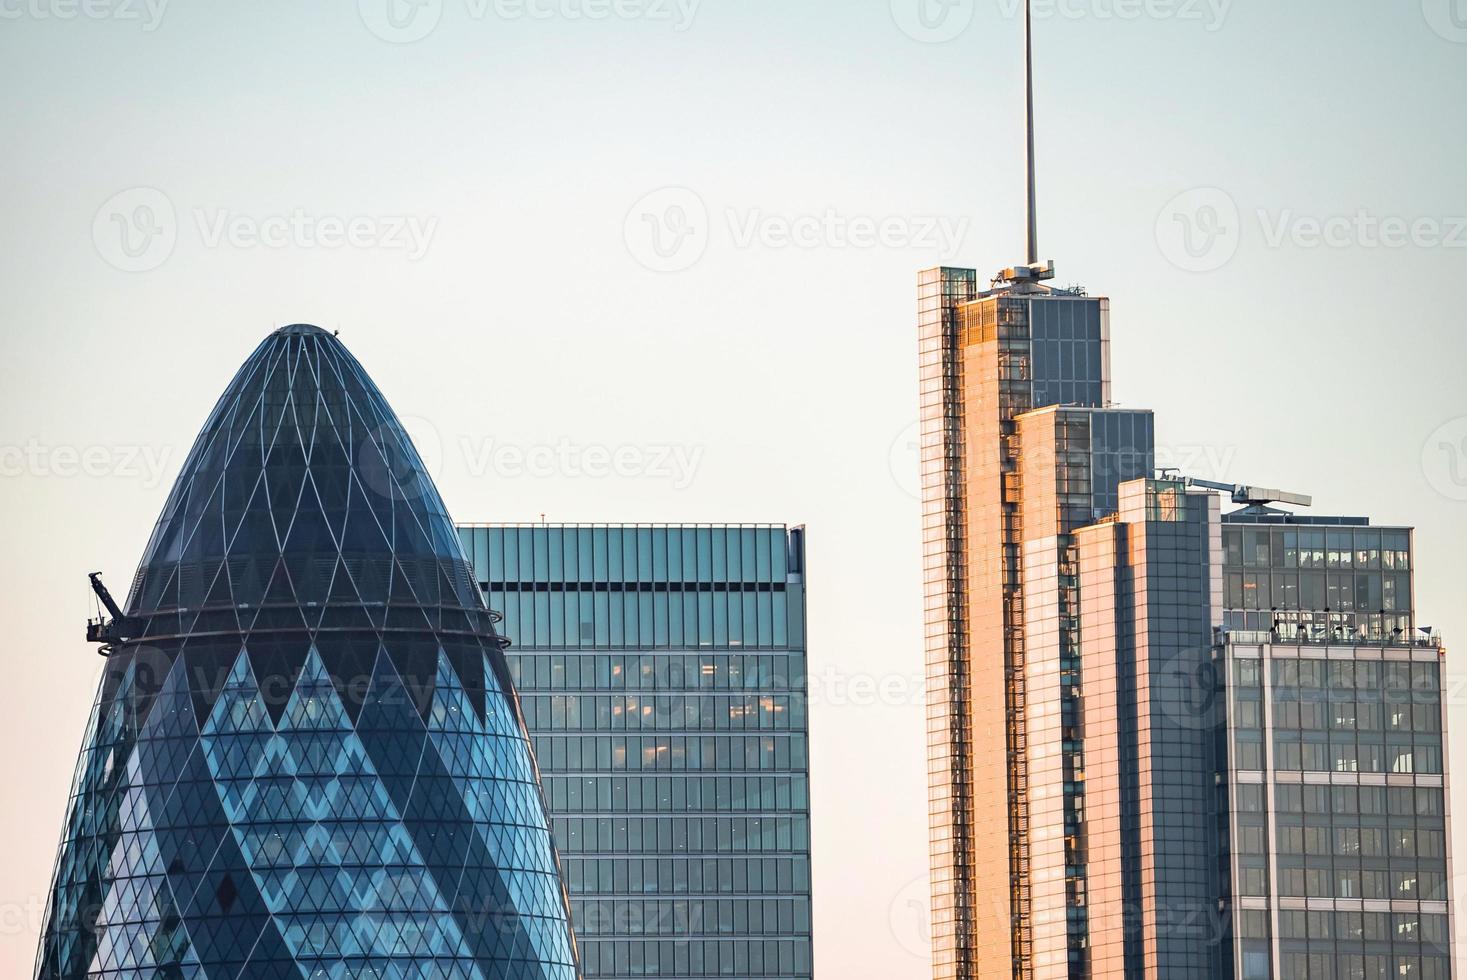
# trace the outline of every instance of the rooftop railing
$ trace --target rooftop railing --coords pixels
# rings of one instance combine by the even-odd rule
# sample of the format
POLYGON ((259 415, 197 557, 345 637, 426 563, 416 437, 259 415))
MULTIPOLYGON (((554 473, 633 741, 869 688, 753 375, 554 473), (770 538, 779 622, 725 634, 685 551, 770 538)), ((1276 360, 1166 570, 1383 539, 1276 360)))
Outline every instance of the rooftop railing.
POLYGON ((1340 629, 1330 631, 1302 628, 1298 630, 1280 629, 1260 631, 1220 629, 1216 631, 1218 645, 1224 645, 1230 642, 1246 644, 1286 644, 1290 645, 1441 649, 1443 645, 1442 635, 1434 630, 1427 632, 1419 631, 1413 635, 1402 632, 1383 634, 1368 634, 1340 629))

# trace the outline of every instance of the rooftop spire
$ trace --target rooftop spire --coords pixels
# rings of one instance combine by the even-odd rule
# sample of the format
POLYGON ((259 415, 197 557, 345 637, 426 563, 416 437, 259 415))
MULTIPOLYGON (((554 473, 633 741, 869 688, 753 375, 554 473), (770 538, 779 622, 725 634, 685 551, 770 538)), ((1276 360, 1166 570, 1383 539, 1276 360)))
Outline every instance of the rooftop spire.
POLYGON ((1025 7, 1026 81, 1027 161, 1027 217, 1028 221, 1027 262, 1031 267, 1039 265, 1035 157, 1035 122, 1033 69, 1032 0, 1026 0, 1025 7))
POLYGON ((1054 278, 1054 264, 1042 261, 1039 257, 1036 176, 1034 75, 1033 58, 1032 0, 1025 0, 1024 13, 1026 107, 1027 233, 1026 264, 1002 270, 994 279, 995 284, 1007 283, 1026 287, 1033 286, 1054 278))

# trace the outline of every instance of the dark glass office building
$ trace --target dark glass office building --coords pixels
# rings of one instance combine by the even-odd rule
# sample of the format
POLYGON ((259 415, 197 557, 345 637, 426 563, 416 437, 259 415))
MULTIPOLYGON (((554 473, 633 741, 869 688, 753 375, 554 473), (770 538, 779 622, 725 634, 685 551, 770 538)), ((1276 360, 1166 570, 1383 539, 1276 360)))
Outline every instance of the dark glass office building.
POLYGON ((390 407, 358 363, 332 335, 312 326, 289 326, 270 335, 241 368, 208 418, 158 522, 123 608, 99 592, 110 613, 88 627, 108 659, 76 772, 35 974, 42 980, 571 980, 578 976, 566 900, 530 749, 499 640, 442 501, 390 407))
POLYGON ((1225 806, 1222 813, 1232 891, 1228 897, 1229 951, 1240 980, 1325 976, 1348 980, 1447 980, 1452 974, 1452 867, 1442 641, 1415 621, 1412 529, 1374 526, 1365 518, 1308 516, 1252 507, 1224 518, 1227 631, 1219 656, 1226 717, 1225 806))
POLYGON ((1217 718, 1196 683, 1211 670, 1221 584, 1220 500, 1215 493, 1189 490, 1178 480, 1140 480, 1121 485, 1118 514, 1077 532, 1080 604, 1079 643, 1083 656, 1082 736, 1084 751, 1085 813, 1082 836, 1087 872, 1088 978, 1219 978, 1228 976, 1220 935, 1219 899, 1226 889, 1219 865, 1217 718))
POLYGON ((1230 629, 1258 631, 1277 629, 1287 638, 1413 638, 1416 632, 1413 611, 1413 533, 1410 528, 1373 526, 1368 518, 1311 516, 1252 507, 1225 517, 1224 539, 1227 551, 1226 626, 1230 629))
POLYGON ((811 897, 806 675, 804 531, 777 526, 540 526, 464 526, 459 532, 489 606, 504 613, 503 633, 513 641, 508 658, 541 768, 587 977, 737 977, 752 980, 811 977, 811 897))

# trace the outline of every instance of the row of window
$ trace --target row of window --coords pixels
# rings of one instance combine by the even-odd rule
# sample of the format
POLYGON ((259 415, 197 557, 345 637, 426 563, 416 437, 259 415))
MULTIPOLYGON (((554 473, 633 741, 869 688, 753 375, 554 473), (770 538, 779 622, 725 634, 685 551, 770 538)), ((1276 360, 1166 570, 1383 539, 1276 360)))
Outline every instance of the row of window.
POLYGON ((561 862, 567 886, 573 895, 599 895, 743 894, 810 895, 810 866, 808 857, 654 857, 643 858, 566 856, 561 862))
MULTIPOLYGON (((1451 975, 1449 957, 1433 956, 1286 952, 1281 955, 1279 980, 1448 980, 1451 975)), ((1264 951, 1244 951, 1244 980, 1269 980, 1273 976, 1268 965, 1269 954, 1264 951)))
POLYGON ((697 692, 806 690, 806 664, 804 654, 574 654, 512 653, 507 657, 515 685, 520 694, 557 690, 697 692))
MULTIPOLYGON (((1383 815, 1402 816, 1411 815, 1441 817, 1445 811, 1445 796, 1442 787, 1380 786, 1338 786, 1289 784, 1285 783, 1274 786, 1276 806, 1280 813, 1299 813, 1323 815, 1383 815)), ((1243 813, 1262 813, 1266 811, 1265 787, 1261 784, 1244 784, 1236 787, 1237 809, 1243 813)))
MULTIPOLYGON (((1280 910, 1278 914, 1278 936, 1281 940, 1415 943, 1420 942, 1445 946, 1450 940, 1448 916, 1415 912, 1407 913, 1280 910)), ((1239 933, 1244 938, 1268 939, 1268 912, 1245 909, 1238 914, 1239 933)))
MULTIPOLYGON (((1337 827, 1332 829, 1311 827, 1283 826, 1277 829, 1276 850, 1280 855, 1306 855, 1323 858, 1327 865, 1330 854, 1350 858, 1445 858, 1445 835, 1443 831, 1370 827, 1337 827)), ((1267 853, 1264 827, 1240 827, 1238 835, 1240 853, 1261 855, 1267 853)))
POLYGON ((1448 980, 1452 973, 1448 957, 1424 957, 1347 954, 1335 955, 1316 952, 1285 952, 1279 960, 1279 980, 1448 980))
POLYGON ((505 614, 499 632, 520 646, 543 649, 591 647, 605 648, 734 647, 783 648, 804 646, 802 587, 769 591, 619 592, 505 591, 492 584, 483 590, 488 606, 505 614))
MULTIPOLYGON (((1353 868, 1328 869, 1312 868, 1279 868, 1277 894, 1284 897, 1383 900, 1440 901, 1447 894, 1445 873, 1437 871, 1410 871, 1360 870, 1353 868)), ((1257 866, 1244 866, 1239 869, 1238 892, 1242 896, 1265 897, 1269 896, 1267 868, 1257 866)))
MULTIPOLYGON (((1439 744, 1410 746, 1370 744, 1302 743, 1277 736, 1274 746, 1273 766, 1276 771, 1299 772, 1378 773, 1403 774, 1443 774, 1442 750, 1439 744)), ((1240 733, 1236 743, 1235 768, 1254 772, 1263 769, 1262 743, 1248 738, 1247 733, 1240 733)))
POLYGON ((1229 572, 1225 577, 1225 602, 1228 609, 1285 611, 1292 610, 1359 612, 1409 612, 1412 607, 1410 572, 1260 572, 1229 572))
POLYGON ((589 776, 570 777, 547 775, 542 782, 551 812, 567 815, 579 811, 644 813, 683 813, 705 811, 740 812, 806 812, 809 804, 807 777, 802 775, 768 776, 637 777, 589 776))
MULTIPOLYGON (((1281 739, 1276 743, 1273 763, 1275 770, 1294 772, 1384 773, 1399 774, 1442 774, 1442 753, 1439 746, 1389 747, 1373 744, 1353 746, 1290 742, 1281 739)), ((1234 768, 1245 771, 1261 771, 1263 767, 1263 745, 1244 732, 1240 732, 1235 745, 1234 768)))
POLYGON ((622 899, 579 899, 571 901, 571 912, 577 937, 614 935, 635 936, 678 936, 682 937, 727 935, 746 936, 809 936, 811 927, 810 902, 806 899, 765 899, 686 899, 664 900, 622 899))
POLYGON ((1408 570, 1411 566, 1410 532, 1403 530, 1351 529, 1289 529, 1225 527, 1223 532, 1224 560, 1227 568, 1344 568, 1408 570))
MULTIPOLYGON (((1276 657, 1271 660, 1273 667, 1272 687, 1276 698, 1291 696, 1302 698, 1327 691, 1331 699, 1338 697, 1343 700, 1368 698, 1373 695, 1379 700, 1410 701, 1417 695, 1441 691, 1439 664, 1432 662, 1361 660, 1332 660, 1302 657, 1276 657)), ((1239 658, 1234 660, 1233 683, 1240 688, 1260 689, 1262 678, 1262 661, 1255 659, 1239 658)))
POLYGON ((808 768, 806 735, 793 734, 754 736, 533 736, 536 757, 544 773, 556 773, 583 771, 733 771, 805 772, 808 768))
POLYGON ((549 732, 574 731, 634 731, 639 730, 688 731, 807 730, 806 703, 803 695, 700 695, 558 695, 522 697, 526 725, 533 731, 549 732))
POLYGON ((763 980, 767 978, 802 978, 811 976, 811 949, 809 940, 589 940, 579 944, 585 977, 632 977, 655 976, 698 977, 734 976, 748 980, 763 980))
MULTIPOLYGON (((1376 733, 1423 733, 1434 735, 1441 732, 1441 709, 1439 703, 1377 702, 1347 700, 1313 701, 1277 700, 1274 705, 1273 728, 1315 732, 1334 731, 1376 733)), ((1263 727, 1262 702, 1239 699, 1234 716, 1236 727, 1257 730, 1263 727)))
POLYGON ((460 527, 460 539, 480 579, 495 582, 785 582, 791 569, 789 561, 790 535, 784 527, 602 527, 545 525, 518 527, 460 527))
POLYGON ((644 853, 673 855, 784 852, 807 852, 809 847, 809 819, 797 814, 789 817, 646 817, 556 817, 550 822, 562 854, 629 854, 644 853))

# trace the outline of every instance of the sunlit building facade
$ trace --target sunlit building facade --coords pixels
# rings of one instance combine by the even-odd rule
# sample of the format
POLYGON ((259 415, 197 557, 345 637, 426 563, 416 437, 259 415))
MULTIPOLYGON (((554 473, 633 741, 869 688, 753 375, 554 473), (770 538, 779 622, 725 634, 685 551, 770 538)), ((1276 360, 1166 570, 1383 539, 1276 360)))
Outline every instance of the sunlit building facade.
POLYGON ((1439 644, 1414 611, 1412 532, 1356 519, 1310 517, 1273 509, 1253 488, 1227 487, 1242 509, 1223 516, 1220 484, 1155 473, 1153 416, 1110 405, 1108 303, 1079 291, 1047 288, 1048 267, 1007 270, 984 292, 973 270, 935 268, 919 275, 930 843, 934 977, 943 980, 1181 976, 1268 979, 1446 977, 1450 873, 1439 644))
POLYGON ((1083 813, 1082 749, 1079 736, 1079 653, 1074 530, 1116 510, 1119 484, 1152 472, 1154 436, 1151 414, 1109 408, 1109 301, 1033 283, 1009 283, 980 294, 976 271, 939 267, 919 274, 919 298, 928 714, 929 822, 935 977, 1067 977, 1081 975, 1086 963, 1085 887, 1079 828, 1083 813))
POLYGON ((763 980, 812 977, 804 529, 745 525, 531 525, 466 525, 459 530, 488 606, 504 613, 503 633, 514 642, 507 656, 539 759, 587 977, 683 977, 730 976, 763 980))

